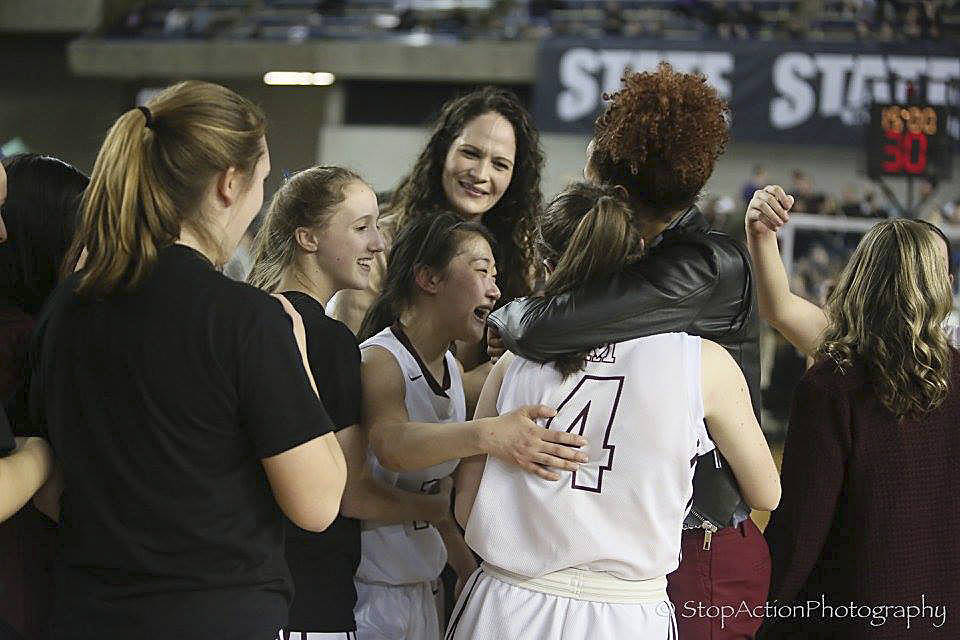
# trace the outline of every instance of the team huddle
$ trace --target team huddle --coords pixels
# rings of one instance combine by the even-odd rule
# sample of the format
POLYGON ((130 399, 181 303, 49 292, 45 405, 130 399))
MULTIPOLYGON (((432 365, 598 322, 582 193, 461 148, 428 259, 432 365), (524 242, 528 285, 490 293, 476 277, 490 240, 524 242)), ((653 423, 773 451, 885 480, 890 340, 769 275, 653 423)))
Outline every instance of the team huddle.
MULTIPOLYGON (((273 196, 256 234, 246 284, 219 273, 261 207, 270 162, 263 112, 227 88, 195 81, 175 85, 117 119, 100 150, 64 264, 64 277, 37 320, 35 345, 11 416, 50 442, 56 463, 38 499, 60 526, 50 630, 52 638, 274 638, 285 640, 705 639, 754 637, 763 620, 755 613, 724 620, 676 615, 683 603, 763 605, 771 585, 771 554, 749 511, 776 509, 782 495, 779 475, 759 424, 758 307, 768 306, 770 286, 757 293, 748 250, 708 225, 694 205, 728 139, 727 106, 703 78, 662 66, 652 73, 628 74, 597 123, 580 180, 543 205, 539 191, 543 156, 530 117, 511 93, 487 87, 446 103, 416 164, 385 204, 353 170, 319 165, 291 175, 273 196), (448 564, 455 574, 454 601, 445 596, 441 575, 448 564)), ((774 185, 757 192, 747 211, 748 238, 761 283, 778 281, 775 230, 788 221, 793 198, 774 185)), ((827 320, 804 307, 782 331, 814 353, 827 320)), ((938 246, 936 233, 902 220, 921 245, 938 246)))

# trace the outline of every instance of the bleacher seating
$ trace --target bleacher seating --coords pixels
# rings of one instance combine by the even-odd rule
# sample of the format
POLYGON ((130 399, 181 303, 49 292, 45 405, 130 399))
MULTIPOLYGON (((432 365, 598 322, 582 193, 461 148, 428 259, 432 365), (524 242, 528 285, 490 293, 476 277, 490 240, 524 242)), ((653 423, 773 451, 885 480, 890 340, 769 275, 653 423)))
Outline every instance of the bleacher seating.
MULTIPOLYGON (((456 40, 476 38, 538 38, 551 34, 593 37, 618 36, 690 40, 705 38, 811 39, 821 41, 848 41, 859 38, 903 39, 914 32, 909 29, 880 28, 890 19, 869 13, 875 5, 861 5, 855 0, 823 0, 811 16, 799 0, 318 0, 164 0, 133 10, 141 13, 138 20, 125 20, 136 27, 108 29, 110 36, 157 38, 261 38, 267 40, 294 40, 334 38, 389 38, 412 32, 456 40)), ((941 3, 935 30, 941 39, 960 36, 960 0, 948 0, 941 3)), ((910 6, 894 3, 898 20, 910 6)))

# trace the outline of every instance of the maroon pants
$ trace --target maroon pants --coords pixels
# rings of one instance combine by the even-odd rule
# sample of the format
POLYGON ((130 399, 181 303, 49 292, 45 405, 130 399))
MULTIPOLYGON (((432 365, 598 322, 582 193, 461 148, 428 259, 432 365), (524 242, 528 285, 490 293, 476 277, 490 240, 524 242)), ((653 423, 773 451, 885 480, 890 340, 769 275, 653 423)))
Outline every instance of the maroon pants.
POLYGON ((703 550, 704 534, 703 530, 684 530, 682 538, 682 560, 677 570, 668 575, 668 595, 675 608, 680 640, 735 640, 752 639, 763 620, 763 609, 769 590, 771 567, 769 551, 763 536, 752 520, 748 519, 737 527, 727 527, 712 535, 711 549, 703 550))

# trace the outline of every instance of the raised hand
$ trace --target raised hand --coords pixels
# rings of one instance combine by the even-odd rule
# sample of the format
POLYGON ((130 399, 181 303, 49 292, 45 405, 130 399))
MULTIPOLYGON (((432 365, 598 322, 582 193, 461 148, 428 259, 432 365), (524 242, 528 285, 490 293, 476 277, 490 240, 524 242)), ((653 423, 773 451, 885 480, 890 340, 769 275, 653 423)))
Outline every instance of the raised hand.
POLYGON ((774 233, 789 221, 789 213, 794 203, 794 197, 788 194, 778 185, 768 185, 755 192, 747 207, 745 218, 745 227, 748 236, 761 237, 769 233, 774 233))

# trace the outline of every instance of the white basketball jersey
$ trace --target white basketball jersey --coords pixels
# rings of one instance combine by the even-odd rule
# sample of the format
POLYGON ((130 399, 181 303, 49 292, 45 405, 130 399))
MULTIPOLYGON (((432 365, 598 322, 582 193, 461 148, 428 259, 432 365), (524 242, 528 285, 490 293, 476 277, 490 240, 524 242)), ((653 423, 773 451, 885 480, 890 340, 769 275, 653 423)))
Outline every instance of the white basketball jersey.
MULTIPOLYGON (((437 530, 427 522, 411 522, 398 525, 390 525, 362 531, 362 556, 356 577, 364 582, 396 585, 417 583, 437 579, 446 563, 446 548, 437 530)), ((433 379, 401 331, 388 328, 360 344, 360 348, 382 347, 391 353, 399 365, 404 377, 406 410, 410 421, 431 423, 462 422, 466 420, 465 400, 459 367, 453 355, 448 351, 444 355, 449 376, 448 388, 444 389, 433 379)), ((411 492, 431 492, 441 479, 451 475, 459 463, 459 458, 421 470, 409 472, 396 472, 384 468, 371 451, 373 474, 386 483, 411 492)))
POLYGON ((500 415, 523 405, 542 404, 557 408, 558 414, 544 424, 548 428, 580 434, 587 438, 589 461, 574 472, 562 471, 560 481, 549 481, 489 456, 466 530, 466 542, 489 564, 532 578, 570 567, 605 572, 626 580, 643 580, 663 576, 678 568, 682 523, 692 500, 692 480, 697 457, 715 448, 706 431, 701 390, 701 339, 678 332, 641 338, 610 345, 591 354, 585 368, 564 380, 553 365, 543 365, 518 357, 508 366, 497 401, 500 415))

